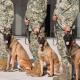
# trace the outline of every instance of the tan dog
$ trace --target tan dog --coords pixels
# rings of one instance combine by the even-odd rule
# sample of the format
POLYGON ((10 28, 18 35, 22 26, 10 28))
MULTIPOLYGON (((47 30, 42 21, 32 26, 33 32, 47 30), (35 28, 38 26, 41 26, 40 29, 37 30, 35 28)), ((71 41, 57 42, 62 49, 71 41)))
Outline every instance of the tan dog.
POLYGON ((8 56, 7 68, 8 70, 10 66, 10 62, 12 59, 12 66, 11 66, 13 70, 16 62, 17 60, 18 62, 18 63, 23 70, 28 74, 32 76, 41 76, 41 67, 39 63, 40 62, 34 62, 34 66, 33 66, 31 61, 28 55, 27 54, 27 53, 18 41, 13 37, 11 41, 10 48, 11 55, 8 56))
POLYGON ((76 80, 80 79, 79 78, 79 71, 80 59, 80 47, 75 43, 77 42, 73 41, 70 43, 70 48, 69 49, 71 56, 72 61, 74 64, 75 71, 76 75, 76 80))
POLYGON ((38 38, 39 46, 38 54, 39 58, 41 67, 41 73, 43 74, 44 69, 43 71, 44 64, 43 66, 44 62, 47 64, 47 72, 50 76, 57 75, 59 73, 60 65, 58 57, 56 54, 51 48, 47 42, 45 38, 44 40, 44 37, 40 37, 38 38))
POLYGON ((11 53, 8 60, 7 69, 9 69, 10 63, 11 60, 12 62, 12 67, 11 65, 12 69, 14 69, 16 61, 17 61, 21 68, 25 70, 29 70, 28 69, 30 70, 32 68, 31 59, 30 61, 29 57, 24 49, 18 41, 13 37, 11 41, 10 47, 10 51, 11 53), (11 58, 11 59, 10 60, 10 58, 11 58))
MULTIPOLYGON (((5 35, 4 36, 4 40, 6 43, 6 48, 9 53, 7 62, 7 66, 6 70, 7 70, 10 68, 10 64, 11 60, 12 62, 11 68, 14 69, 16 62, 17 61, 21 68, 25 70, 29 75, 34 76, 41 76, 41 67, 39 61, 34 61, 36 62, 32 63, 27 53, 22 46, 17 40, 13 35, 12 37, 11 30, 12 29, 9 29, 9 33, 6 34, 6 32, 1 34, 5 35), (35 66, 32 65, 33 63, 34 65, 35 66)), ((8 29, 7 28, 7 30, 8 30, 8 29)))

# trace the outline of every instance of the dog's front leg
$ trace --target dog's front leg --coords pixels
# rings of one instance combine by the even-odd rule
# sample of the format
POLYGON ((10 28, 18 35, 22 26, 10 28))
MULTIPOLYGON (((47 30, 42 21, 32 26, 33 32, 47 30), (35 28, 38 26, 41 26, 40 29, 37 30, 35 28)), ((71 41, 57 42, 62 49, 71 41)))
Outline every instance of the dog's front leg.
POLYGON ((12 63, 11 69, 14 70, 16 58, 17 57, 16 53, 16 49, 14 48, 12 49, 11 58, 11 65, 12 63))
POLYGON ((79 76, 78 78, 79 72, 79 66, 76 61, 75 66, 76 76, 76 80, 78 80, 79 76))
POLYGON ((6 70, 9 70, 10 66, 11 58, 11 54, 9 53, 7 57, 7 65, 6 70))
POLYGON ((12 61, 12 65, 11 70, 14 70, 16 60, 14 59, 16 59, 16 55, 14 55, 13 57, 12 55, 11 63, 12 61))
POLYGON ((40 74, 42 77, 43 73, 43 66, 44 62, 40 59, 40 63, 41 69, 41 74, 40 74))
POLYGON ((53 76, 54 72, 54 65, 53 60, 48 60, 50 61, 48 67, 47 73, 51 76, 53 76))

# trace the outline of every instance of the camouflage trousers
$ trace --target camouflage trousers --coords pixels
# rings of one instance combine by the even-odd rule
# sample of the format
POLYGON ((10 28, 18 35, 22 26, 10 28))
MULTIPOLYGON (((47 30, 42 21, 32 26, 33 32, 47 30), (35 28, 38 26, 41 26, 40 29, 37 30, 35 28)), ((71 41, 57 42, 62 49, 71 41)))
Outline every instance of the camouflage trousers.
MULTIPOLYGON (((12 24, 14 20, 14 6, 11 0, 0 0, 0 31, 5 33, 8 34, 6 33, 10 33, 6 30, 6 32, 5 32, 4 28, 11 28, 12 24)), ((0 51, 4 52, 3 53, 7 53, 6 48, 5 49, 6 45, 4 41, 4 36, 1 32, 0 34, 0 51)), ((4 54, 4 55, 5 55, 6 54, 4 54)))
POLYGON ((37 35, 35 35, 33 31, 30 33, 29 40, 30 40, 29 47, 34 59, 34 60, 38 60, 38 50, 39 44, 38 43, 38 39, 37 35))
POLYGON ((58 46, 57 46, 59 51, 59 55, 60 53, 62 63, 65 67, 66 71, 65 70, 66 74, 65 72, 66 78, 66 80, 70 80, 70 75, 69 66, 69 62, 67 58, 67 53, 66 55, 67 50, 65 44, 63 37, 64 35, 63 31, 58 31, 56 32, 57 42, 58 46))

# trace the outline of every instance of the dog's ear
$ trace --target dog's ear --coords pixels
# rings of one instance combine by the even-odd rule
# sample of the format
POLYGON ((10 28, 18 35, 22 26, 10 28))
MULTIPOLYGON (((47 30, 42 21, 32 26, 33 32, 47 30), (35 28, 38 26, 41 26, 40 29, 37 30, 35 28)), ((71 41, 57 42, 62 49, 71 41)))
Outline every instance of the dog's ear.
POLYGON ((11 41, 10 48, 14 45, 14 43, 16 40, 15 36, 12 35, 11 37, 11 41))
POLYGON ((76 41, 74 39, 72 42, 72 45, 76 45, 76 41))
POLYGON ((48 46, 49 45, 47 41, 45 41, 44 46, 48 46))
POLYGON ((13 34, 11 38, 13 39, 14 38, 13 34))
POLYGON ((14 35, 13 35, 12 34, 11 40, 14 40, 15 42, 16 38, 14 35))

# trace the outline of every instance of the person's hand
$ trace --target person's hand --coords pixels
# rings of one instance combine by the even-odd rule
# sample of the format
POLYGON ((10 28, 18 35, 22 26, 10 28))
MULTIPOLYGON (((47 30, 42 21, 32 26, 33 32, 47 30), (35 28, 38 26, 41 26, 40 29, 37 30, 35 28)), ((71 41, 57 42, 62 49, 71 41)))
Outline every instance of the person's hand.
POLYGON ((39 34, 40 30, 40 29, 36 27, 36 28, 33 29, 33 31, 35 34, 39 34))
POLYGON ((64 26, 63 29, 65 34, 70 33, 71 32, 71 28, 68 26, 64 26))
POLYGON ((30 21, 29 20, 25 18, 24 20, 25 24, 25 25, 29 25, 30 21))
POLYGON ((53 21, 57 21, 58 17, 59 16, 54 15, 52 18, 53 21))

